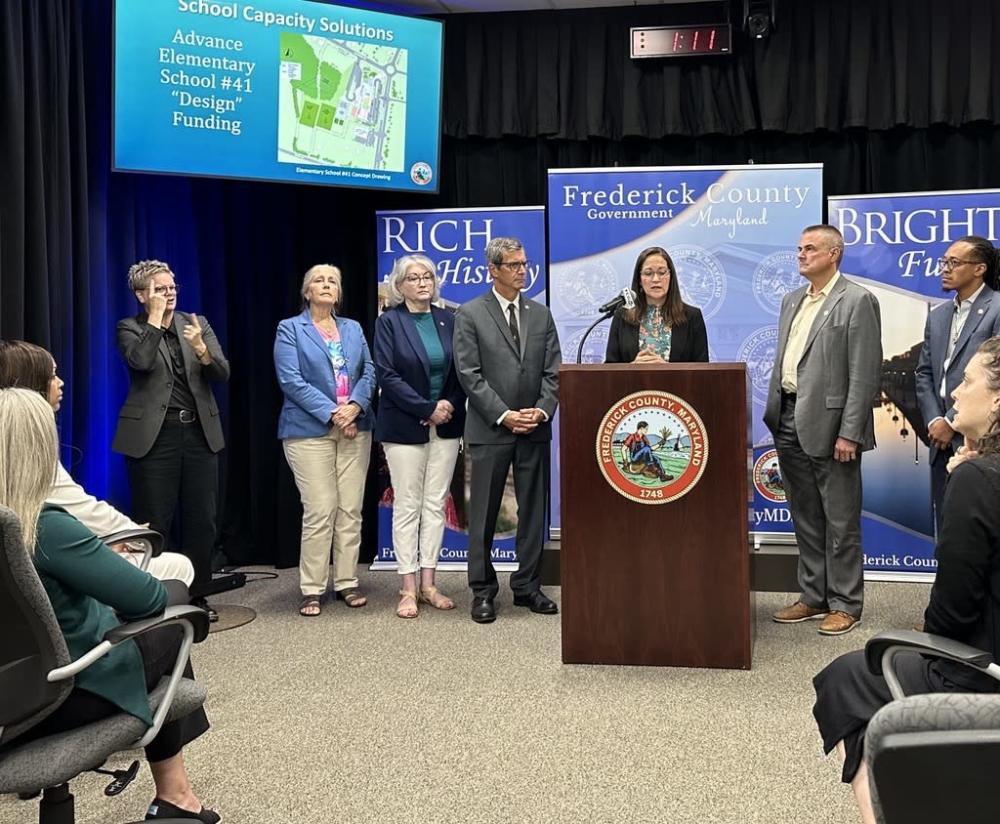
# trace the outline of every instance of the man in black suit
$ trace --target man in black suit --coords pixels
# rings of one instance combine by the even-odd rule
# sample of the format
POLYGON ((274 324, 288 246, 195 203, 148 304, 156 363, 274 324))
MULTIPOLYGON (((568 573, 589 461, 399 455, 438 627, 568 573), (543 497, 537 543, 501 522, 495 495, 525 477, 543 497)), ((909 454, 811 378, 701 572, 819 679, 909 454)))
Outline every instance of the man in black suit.
POLYGON ((499 588, 491 557, 495 529, 509 470, 512 465, 518 510, 516 552, 519 566, 510 579, 515 604, 542 614, 557 614, 557 606, 539 588, 548 479, 551 419, 556 410, 561 352, 555 325, 548 308, 521 295, 529 265, 520 240, 500 237, 490 240, 486 253, 493 289, 458 308, 455 321, 454 356, 459 379, 469 399, 464 438, 471 464, 468 565, 469 584, 473 592, 472 620, 489 624, 496 618, 495 599, 499 588))
POLYGON ((206 318, 176 311, 177 287, 169 265, 153 259, 133 264, 128 273, 129 286, 144 310, 137 315, 121 320, 117 326, 117 345, 130 373, 130 390, 120 412, 112 449, 126 456, 135 519, 169 538, 175 512, 180 502, 181 547, 193 564, 196 576, 190 590, 200 605, 206 606, 200 592, 211 581, 211 555, 215 543, 218 490, 217 453, 225 446, 219 412, 209 381, 228 381, 230 367, 206 318))

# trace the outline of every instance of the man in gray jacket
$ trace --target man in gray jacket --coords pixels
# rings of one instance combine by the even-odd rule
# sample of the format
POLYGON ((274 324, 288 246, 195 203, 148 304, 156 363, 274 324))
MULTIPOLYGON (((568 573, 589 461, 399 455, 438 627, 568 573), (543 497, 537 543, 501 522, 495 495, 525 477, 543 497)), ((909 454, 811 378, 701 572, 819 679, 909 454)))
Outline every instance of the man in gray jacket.
POLYGON ((555 325, 548 308, 521 295, 529 265, 521 241, 497 236, 488 243, 486 254, 493 287, 481 296, 461 306, 455 315, 454 356, 459 380, 469 399, 464 438, 471 465, 468 565, 469 583, 473 593, 472 619, 480 624, 495 621, 498 584, 491 557, 496 524, 509 470, 512 465, 518 512, 516 551, 519 569, 510 576, 515 604, 542 614, 556 614, 558 608, 539 588, 549 467, 551 420, 557 407, 558 375, 561 353, 555 325))
POLYGON ((861 452, 875 448, 872 404, 879 390, 882 355, 879 305, 874 295, 838 272, 844 249, 843 235, 833 226, 819 225, 804 229, 798 247, 799 271, 810 283, 784 296, 779 317, 779 342, 763 421, 773 433, 799 548, 798 582, 801 594, 797 602, 775 613, 772 619, 783 624, 822 618, 820 634, 839 635, 851 631, 860 619, 863 605, 863 556, 861 548, 861 452))

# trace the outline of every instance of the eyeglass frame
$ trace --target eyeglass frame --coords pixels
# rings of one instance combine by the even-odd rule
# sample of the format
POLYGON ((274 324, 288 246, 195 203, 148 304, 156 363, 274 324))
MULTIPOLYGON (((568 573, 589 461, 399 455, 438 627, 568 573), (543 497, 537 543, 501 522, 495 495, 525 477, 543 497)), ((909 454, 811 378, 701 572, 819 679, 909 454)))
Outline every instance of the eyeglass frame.
POLYGON ((434 283, 436 276, 429 272, 418 275, 404 275, 402 279, 404 282, 412 284, 429 283, 434 283))
POLYGON ((649 280, 657 279, 666 280, 673 276, 673 272, 668 268, 665 270, 640 270, 640 277, 649 280))
POLYGON ((936 266, 938 271, 950 272, 955 268, 962 265, 973 264, 979 264, 986 265, 984 261, 939 257, 936 261, 936 266))
POLYGON ((175 281, 172 286, 154 286, 153 293, 157 295, 176 294, 180 292, 180 284, 175 281))
POLYGON ((529 260, 525 260, 523 261, 512 261, 502 262, 498 264, 494 264, 499 268, 502 268, 509 272, 519 272, 522 268, 527 271, 531 266, 533 262, 529 260))

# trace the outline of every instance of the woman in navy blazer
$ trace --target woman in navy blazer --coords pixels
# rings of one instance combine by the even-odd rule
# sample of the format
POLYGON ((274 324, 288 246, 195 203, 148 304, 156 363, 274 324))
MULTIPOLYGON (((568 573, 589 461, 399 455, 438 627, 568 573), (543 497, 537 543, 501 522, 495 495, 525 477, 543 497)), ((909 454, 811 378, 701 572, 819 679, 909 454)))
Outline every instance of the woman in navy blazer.
POLYGON ((632 309, 619 308, 613 318, 609 333, 605 363, 624 363, 707 362, 709 358, 707 332, 701 310, 682 302, 675 266, 667 251, 660 247, 649 247, 638 254, 631 287, 636 294, 636 306, 632 309))
POLYGON ((447 500, 465 420, 465 397, 457 379, 452 353, 453 314, 432 304, 440 294, 434 263, 422 255, 400 257, 388 279, 388 309, 377 319, 374 340, 375 363, 381 389, 376 438, 383 444, 393 484, 393 542, 401 583, 397 615, 404 618, 417 617, 419 601, 440 609, 454 609, 454 602, 435 587, 435 573, 443 536, 447 500))
POLYGON ((303 598, 298 611, 305 617, 318 616, 329 579, 329 551, 333 542, 334 592, 351 607, 362 607, 368 602, 357 586, 356 568, 360 546, 362 500, 369 461, 374 417, 371 407, 376 385, 374 365, 360 325, 355 321, 335 315, 342 292, 340 269, 321 263, 306 271, 301 291, 306 307, 300 315, 279 322, 274 347, 275 368, 284 399, 277 430, 302 499, 303 513, 300 559, 300 586, 303 598))

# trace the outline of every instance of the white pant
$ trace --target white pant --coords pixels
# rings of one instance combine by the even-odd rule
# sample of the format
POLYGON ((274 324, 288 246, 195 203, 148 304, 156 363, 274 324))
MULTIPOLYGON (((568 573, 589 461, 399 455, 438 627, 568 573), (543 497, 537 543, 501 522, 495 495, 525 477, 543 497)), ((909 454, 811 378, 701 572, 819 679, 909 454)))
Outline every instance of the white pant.
MULTIPOLYGON (((151 558, 147 570, 149 574, 161 581, 170 580, 178 580, 183 582, 186 586, 190 587, 194 579, 194 571, 192 563, 189 558, 179 553, 169 552, 162 552, 159 556, 151 558)), ((122 553, 123 557, 135 566, 140 566, 144 557, 142 553, 130 552, 122 553)))
POLYGON ((420 568, 435 568, 438 562, 445 523, 445 507, 459 448, 459 438, 442 439, 438 437, 434 425, 430 427, 430 442, 425 444, 382 443, 389 467, 394 496, 392 534, 399 575, 415 573, 420 568))
POLYGON ((360 547, 362 504, 371 447, 371 432, 359 432, 354 440, 343 437, 339 429, 333 426, 326 436, 311 438, 290 438, 283 441, 285 456, 293 472, 303 507, 303 518, 300 555, 300 588, 303 595, 323 595, 328 587, 330 550, 333 545, 334 590, 339 591, 357 586, 356 568, 360 547))

